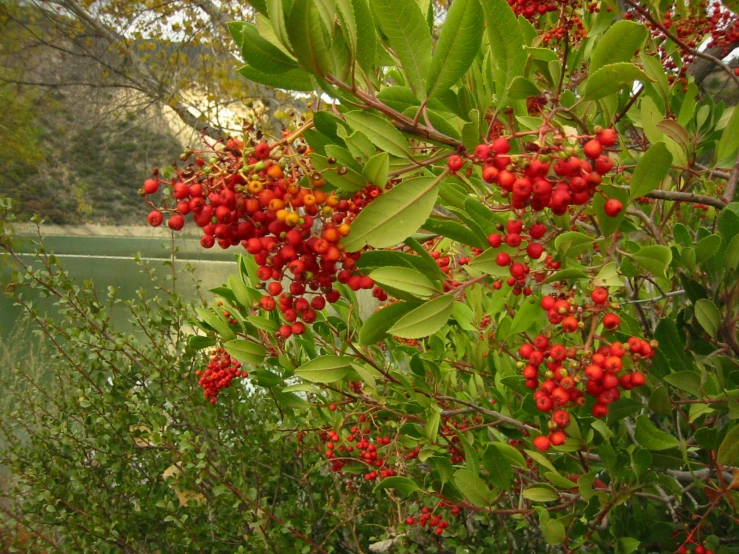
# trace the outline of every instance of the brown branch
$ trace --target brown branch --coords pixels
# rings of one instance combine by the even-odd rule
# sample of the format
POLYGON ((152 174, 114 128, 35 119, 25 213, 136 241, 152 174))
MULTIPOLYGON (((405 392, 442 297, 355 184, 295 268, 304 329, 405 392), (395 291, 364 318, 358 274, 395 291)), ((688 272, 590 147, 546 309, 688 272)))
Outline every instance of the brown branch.
POLYGON ((645 195, 645 197, 649 198, 679 202, 695 203, 706 204, 720 210, 726 206, 725 202, 718 198, 704 195, 675 191, 655 190, 645 195))
POLYGON ((739 181, 739 155, 738 153, 735 163, 731 172, 729 176, 724 194, 724 198, 727 203, 733 202, 736 193, 737 185, 739 181))

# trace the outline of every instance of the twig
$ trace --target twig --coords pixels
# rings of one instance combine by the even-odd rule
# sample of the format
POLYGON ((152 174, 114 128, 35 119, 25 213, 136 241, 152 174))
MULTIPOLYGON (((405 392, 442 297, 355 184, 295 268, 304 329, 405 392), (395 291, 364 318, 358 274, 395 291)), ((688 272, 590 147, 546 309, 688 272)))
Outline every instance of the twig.
POLYGON ((723 209, 727 205, 724 201, 718 198, 698 194, 674 191, 655 190, 644 196, 648 198, 680 202, 695 203, 705 204, 714 207, 719 210, 723 209))

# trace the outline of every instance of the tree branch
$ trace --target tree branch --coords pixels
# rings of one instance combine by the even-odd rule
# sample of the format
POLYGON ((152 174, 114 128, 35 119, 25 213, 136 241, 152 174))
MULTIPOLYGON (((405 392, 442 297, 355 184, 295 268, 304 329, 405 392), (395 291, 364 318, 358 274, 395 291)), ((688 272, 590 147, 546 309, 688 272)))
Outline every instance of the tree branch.
POLYGON ((685 192, 673 191, 654 190, 646 195, 647 198, 680 202, 695 203, 705 204, 713 207, 719 210, 723 209, 727 204, 721 199, 709 196, 685 192))

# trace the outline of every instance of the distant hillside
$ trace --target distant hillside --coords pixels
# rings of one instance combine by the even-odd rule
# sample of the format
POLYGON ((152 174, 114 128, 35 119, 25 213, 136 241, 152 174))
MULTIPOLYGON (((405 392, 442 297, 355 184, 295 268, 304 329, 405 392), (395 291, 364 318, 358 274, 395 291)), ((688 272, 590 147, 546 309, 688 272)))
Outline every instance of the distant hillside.
MULTIPOLYGON (((154 166, 170 164, 181 154, 183 147, 165 124, 158 130, 140 114, 121 119, 108 116, 88 104, 89 111, 85 114, 85 104, 69 90, 46 95, 31 102, 22 96, 13 99, 17 109, 28 110, 23 122, 27 132, 25 148, 18 154, 29 158, 15 160, 14 170, 0 172, 0 195, 13 197, 22 217, 38 212, 51 222, 59 224, 74 224, 93 222, 114 224, 131 223, 142 220, 142 204, 137 191, 154 166)), ((0 113, 0 129, 12 125, 17 115, 3 109, 0 113)))
POLYGON ((237 72, 240 62, 225 50, 214 51, 206 36, 201 42, 181 43, 164 40, 136 39, 129 48, 141 53, 141 60, 161 81, 156 86, 173 88, 177 95, 148 96, 128 74, 131 65, 116 47, 110 47, 100 36, 81 33, 65 16, 38 8, 33 4, 12 1, 13 9, 5 12, 6 4, 0 7, 0 96, 0 197, 12 197, 22 219, 37 212, 55 224, 142 224, 147 210, 136 192, 154 168, 174 164, 186 146, 197 146, 202 126, 238 132, 245 118, 278 132, 282 122, 271 117, 271 110, 302 109, 302 100, 242 79, 237 72), (181 117, 182 109, 188 112, 188 122, 181 117))

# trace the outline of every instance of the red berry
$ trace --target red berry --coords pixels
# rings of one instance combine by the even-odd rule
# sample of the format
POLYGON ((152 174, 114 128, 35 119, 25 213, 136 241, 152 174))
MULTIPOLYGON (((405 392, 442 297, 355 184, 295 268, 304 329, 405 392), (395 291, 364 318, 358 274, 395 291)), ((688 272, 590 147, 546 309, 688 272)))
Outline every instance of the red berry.
POLYGON ((617 132, 613 129, 609 128, 605 129, 598 134, 597 139, 603 146, 614 146, 617 142, 617 132))
POLYGON ((603 150, 603 146, 601 142, 597 140, 589 140, 583 147, 583 151, 586 156, 590 159, 596 160, 601 154, 603 150))
POLYGON ((157 210, 148 213, 147 220, 150 225, 156 227, 163 223, 163 216, 161 212, 157 210))
POLYGON ((449 158, 447 163, 448 167, 451 172, 455 172, 459 171, 462 167, 464 163, 461 157, 457 155, 454 155, 449 158))
POLYGON ((567 333, 571 333, 575 332, 578 328, 579 321, 573 316, 568 316, 563 319, 561 326, 563 330, 567 333))
POLYGON ((610 330, 616 329, 620 324, 620 319, 617 314, 611 313, 605 315, 603 319, 603 326, 610 330))
POLYGON ((549 440, 553 446, 560 446, 566 442, 566 436, 564 432, 560 431, 554 431, 549 436, 549 440))
POLYGON ((184 226, 185 222, 184 218, 180 215, 173 215, 168 221, 168 225, 170 229, 177 231, 181 230, 184 226))
POLYGON ((591 298, 595 304, 601 305, 606 303, 608 299, 608 291, 604 288, 600 287, 591 292, 591 298))
POLYGON ((492 144, 492 150, 497 154, 507 154, 511 148, 510 144, 507 139, 500 137, 495 140, 492 144))
POLYGON ((529 257, 533 260, 538 260, 543 253, 543 246, 539 243, 529 243, 526 250, 529 257))
POLYGON ((500 252, 496 257, 496 261, 497 265, 502 267, 507 266, 511 263, 511 257, 508 253, 504 252, 500 252))
POLYGON ((143 183, 144 192, 148 195, 153 194, 157 192, 159 187, 159 181, 152 179, 148 179, 143 183))
POLYGON ((529 228, 529 234, 531 238, 537 240, 542 238, 546 232, 546 226, 541 223, 536 223, 529 228))
POLYGON ((615 199, 608 199, 604 206, 604 210, 606 214, 610 217, 617 217, 623 209, 623 204, 619 200, 615 199))
POLYGON ((502 243, 502 235, 501 235, 497 233, 491 233, 487 238, 488 244, 493 248, 498 248, 502 243))
POLYGON ((643 374, 639 372, 635 372, 631 374, 631 384, 635 387, 643 386, 646 382, 645 378, 643 374))
POLYGON ((596 159, 594 168, 597 173, 601 175, 604 175, 610 171, 613 167, 613 162, 606 156, 601 156, 596 159))
POLYGON ((547 451, 550 447, 550 439, 544 435, 540 435, 533 440, 533 446, 541 452, 547 451))

